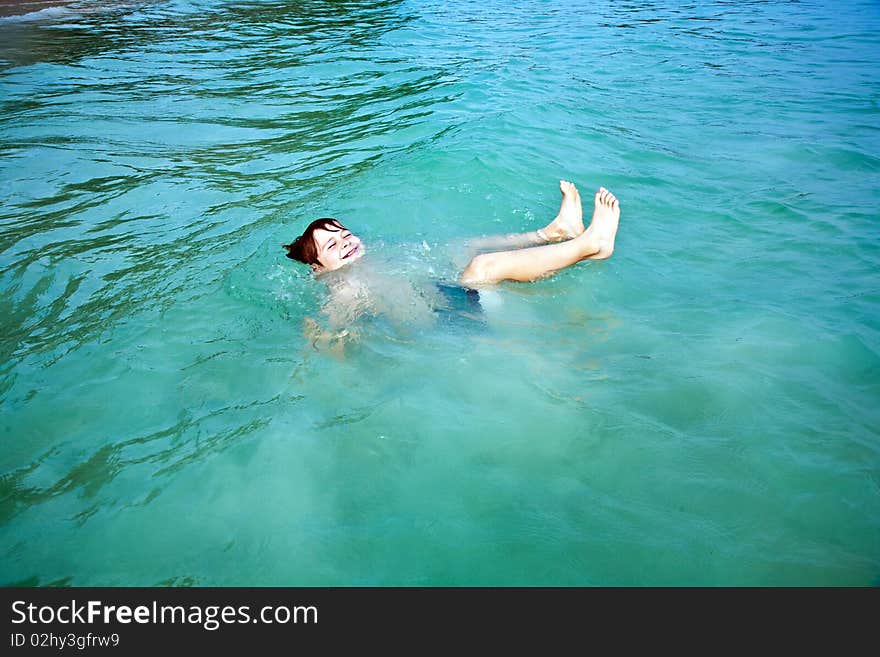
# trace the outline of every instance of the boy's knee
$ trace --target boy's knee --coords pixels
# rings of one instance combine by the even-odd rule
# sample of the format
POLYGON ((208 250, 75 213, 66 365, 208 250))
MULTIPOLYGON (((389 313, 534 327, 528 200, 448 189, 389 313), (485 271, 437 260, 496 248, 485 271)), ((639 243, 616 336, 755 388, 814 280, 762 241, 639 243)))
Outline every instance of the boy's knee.
POLYGON ((464 284, 474 284, 482 282, 490 282, 492 279, 493 261, 492 254, 480 254, 473 258, 463 272, 460 280, 464 284))

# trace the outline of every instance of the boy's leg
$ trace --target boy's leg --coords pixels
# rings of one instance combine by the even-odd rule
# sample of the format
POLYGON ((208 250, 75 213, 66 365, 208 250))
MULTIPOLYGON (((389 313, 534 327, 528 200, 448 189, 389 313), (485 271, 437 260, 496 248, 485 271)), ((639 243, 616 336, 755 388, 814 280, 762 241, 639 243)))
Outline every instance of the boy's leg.
POLYGON ((584 229, 580 196, 574 184, 567 181, 560 181, 560 189, 562 193, 562 199, 559 211, 555 219, 542 229, 526 233, 487 237, 468 240, 468 246, 475 252, 490 250, 527 248, 565 240, 573 238, 582 233, 584 229))
POLYGON ((482 254, 473 258, 463 273, 461 279, 462 284, 472 286, 490 284, 505 280, 525 282, 532 281, 589 258, 600 259, 610 257, 613 251, 620 212, 618 200, 604 188, 600 188, 594 199, 595 205, 593 219, 588 229, 573 239, 558 243, 516 250, 482 254))

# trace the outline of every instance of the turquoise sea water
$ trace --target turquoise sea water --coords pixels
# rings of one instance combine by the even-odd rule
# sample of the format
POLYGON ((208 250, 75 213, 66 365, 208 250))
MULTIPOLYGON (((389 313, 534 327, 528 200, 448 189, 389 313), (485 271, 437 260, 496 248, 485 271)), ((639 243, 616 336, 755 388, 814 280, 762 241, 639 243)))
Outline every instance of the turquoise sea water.
POLYGON ((85 585, 867 585, 880 583, 880 11, 876 2, 299 2, 85 2, 0 20, 0 540, 0 583, 85 585), (587 198, 600 183, 618 194, 623 210, 615 255, 530 285, 505 285, 485 297, 485 326, 409 318, 409 282, 455 278, 457 245, 471 236, 538 229, 557 212, 559 177, 574 180, 587 198), (389 274, 395 313, 360 319, 342 356, 314 348, 303 334, 305 317, 320 318, 325 289, 280 250, 314 217, 337 215, 366 240, 365 264, 389 274))

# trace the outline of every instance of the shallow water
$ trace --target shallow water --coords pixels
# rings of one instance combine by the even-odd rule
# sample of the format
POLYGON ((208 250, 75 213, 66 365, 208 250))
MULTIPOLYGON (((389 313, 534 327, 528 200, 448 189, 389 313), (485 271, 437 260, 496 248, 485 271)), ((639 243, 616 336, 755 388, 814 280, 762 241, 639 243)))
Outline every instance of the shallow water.
POLYGON ((732 584, 877 584, 880 580, 880 316, 878 201, 880 197, 880 8, 874 2, 537 3, 483 2, 77 2, 36 15, 0 19, 0 322, 0 432, 0 583, 89 585, 732 584), (616 192, 624 208, 615 255, 531 285, 506 285, 484 296, 484 323, 408 318, 407 281, 454 280, 459 245, 471 236, 536 229, 556 214, 560 177, 575 180, 586 197, 601 183, 616 192), (305 317, 319 317, 326 288, 284 257, 282 249, 313 217, 343 218, 367 243, 366 263, 403 282, 393 298, 401 316, 362 317, 342 355, 315 349, 304 333, 305 317))

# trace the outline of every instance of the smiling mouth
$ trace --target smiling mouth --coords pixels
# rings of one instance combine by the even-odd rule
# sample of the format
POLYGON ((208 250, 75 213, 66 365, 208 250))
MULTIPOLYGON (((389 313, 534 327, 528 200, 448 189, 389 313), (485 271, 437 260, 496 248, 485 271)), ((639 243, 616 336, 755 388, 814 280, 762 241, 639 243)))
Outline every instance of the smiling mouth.
POLYGON ((360 250, 360 245, 357 245, 347 252, 342 258, 342 260, 348 259, 348 258, 356 253, 360 250))

